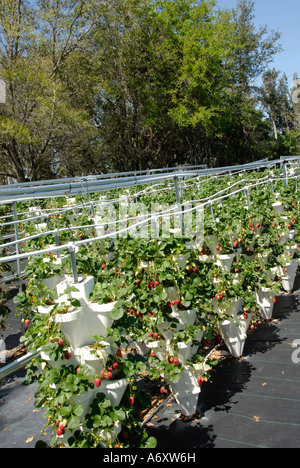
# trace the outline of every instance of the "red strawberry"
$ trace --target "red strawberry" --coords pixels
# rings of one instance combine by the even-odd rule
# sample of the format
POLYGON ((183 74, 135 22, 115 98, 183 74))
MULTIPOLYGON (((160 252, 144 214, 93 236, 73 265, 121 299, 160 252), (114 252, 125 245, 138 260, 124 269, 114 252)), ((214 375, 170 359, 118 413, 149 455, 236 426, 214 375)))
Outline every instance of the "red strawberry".
POLYGON ((59 339, 58 341, 58 345, 61 346, 65 345, 64 344, 64 340, 63 339, 59 339))
POLYGON ((134 397, 129 397, 129 401, 128 399, 130 406, 133 406, 135 401, 134 397))
POLYGON ((28 319, 25 320, 25 325, 28 326, 30 325, 30 320, 28 319))
POLYGON ((95 378, 94 383, 96 387, 100 387, 101 383, 101 379, 99 378, 95 378))
POLYGON ((179 365, 179 360, 176 358, 173 359, 173 363, 175 366, 179 365))

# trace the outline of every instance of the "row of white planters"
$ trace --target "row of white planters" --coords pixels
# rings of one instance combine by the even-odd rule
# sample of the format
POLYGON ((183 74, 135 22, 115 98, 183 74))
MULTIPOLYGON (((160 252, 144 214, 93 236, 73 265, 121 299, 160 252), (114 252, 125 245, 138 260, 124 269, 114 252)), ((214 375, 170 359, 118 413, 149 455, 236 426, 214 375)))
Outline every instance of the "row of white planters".
MULTIPOLYGON (((149 341, 145 343, 137 343, 139 352, 145 354, 150 351, 154 351, 157 358, 162 361, 172 356, 178 358, 179 362, 185 366, 179 381, 175 383, 168 381, 171 390, 178 404, 183 415, 187 417, 191 417, 196 413, 199 394, 201 390, 198 381, 198 377, 204 375, 203 366, 199 364, 190 365, 185 362, 190 361, 197 351, 199 346, 193 344, 192 339, 189 343, 181 342, 174 343, 173 338, 175 332, 183 331, 186 327, 195 325, 197 318, 197 313, 196 309, 186 310, 180 310, 175 304, 172 308, 170 316, 178 321, 178 323, 174 323, 167 321, 157 324, 158 330, 164 339, 155 341, 149 341)), ((178 296, 176 288, 168 288, 168 299, 171 301, 177 300, 178 296)), ((205 330, 199 332, 195 340, 201 342, 205 330)))
MULTIPOLYGON (((69 285, 75 286, 80 292, 72 292, 72 297, 79 299, 81 303, 81 307, 71 312, 64 314, 56 314, 55 321, 60 324, 63 333, 70 344, 71 358, 57 361, 51 361, 45 353, 41 352, 41 357, 45 361, 52 367, 58 368, 64 365, 68 366, 72 365, 76 367, 86 365, 98 375, 104 367, 108 357, 111 352, 115 352, 111 347, 109 342, 102 342, 102 349, 92 354, 91 346, 95 341, 91 335, 99 335, 107 337, 107 328, 111 326, 112 322, 110 318, 110 313, 116 303, 102 304, 91 303, 88 298, 94 287, 94 277, 79 278, 79 283, 75 284, 72 283, 72 278, 67 278, 54 277, 45 282, 50 288, 56 288, 57 292, 58 302, 65 302, 66 297, 63 293, 69 285)), ((81 418, 82 425, 78 429, 85 431, 84 423, 86 414, 89 412, 89 408, 98 392, 104 393, 114 407, 119 405, 121 400, 128 385, 128 379, 110 380, 102 379, 100 387, 89 391, 74 398, 74 402, 81 404, 84 408, 81 418)), ((121 424, 116 424, 115 426, 101 433, 104 445, 114 442, 121 429, 121 424)), ((66 444, 68 439, 73 434, 68 429, 60 439, 66 444)), ((38 312, 47 314, 52 307, 39 307, 38 312)))
MULTIPOLYGON (((249 314, 247 319, 243 319, 241 314, 238 318, 237 314, 242 311, 242 305, 238 300, 234 306, 226 310, 227 315, 232 315, 232 320, 228 320, 221 322, 219 326, 220 332, 227 347, 232 356, 238 358, 242 356, 249 326, 253 316, 249 314)), ((285 263, 283 267, 279 266, 271 269, 268 273, 269 278, 273 280, 277 273, 282 279, 282 286, 285 291, 290 292, 293 288, 297 271, 299 265, 299 261, 293 258, 296 251, 297 245, 290 247, 286 247, 284 256, 277 258, 281 263, 285 263)), ((277 294, 269 289, 260 286, 253 294, 259 307, 262 318, 268 320, 272 318, 274 306, 274 300, 277 294)), ((217 256, 217 262, 225 271, 230 271, 231 266, 234 258, 234 254, 231 255, 217 256)), ((267 262, 267 255, 260 258, 262 266, 267 262)))

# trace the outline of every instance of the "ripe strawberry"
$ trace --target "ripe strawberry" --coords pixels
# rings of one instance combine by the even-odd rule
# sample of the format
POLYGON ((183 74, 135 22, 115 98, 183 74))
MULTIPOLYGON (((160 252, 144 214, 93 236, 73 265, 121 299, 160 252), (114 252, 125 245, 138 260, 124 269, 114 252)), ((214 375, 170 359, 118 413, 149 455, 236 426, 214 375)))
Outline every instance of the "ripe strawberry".
POLYGON ((71 353, 70 352, 66 352, 64 355, 64 357, 67 361, 68 360, 71 358, 71 353))
POLYGON ((113 369, 115 369, 116 370, 119 366, 118 362, 113 363, 113 367, 112 365, 113 369))
POLYGON ((198 376, 198 382, 199 386, 202 386, 204 379, 200 376, 198 376))
POLYGON ((96 387, 100 387, 101 383, 101 379, 99 378, 95 378, 94 380, 94 384, 96 387))
POLYGON ((129 401, 128 399, 130 406, 133 406, 135 401, 134 397, 129 397, 129 401))
POLYGON ((64 420, 58 424, 58 428, 62 430, 63 432, 67 424, 67 420, 64 420))
POLYGON ((30 325, 30 320, 28 319, 25 320, 25 325, 28 326, 30 325))
POLYGON ((175 366, 179 365, 179 360, 176 358, 173 359, 173 363, 175 366))
POLYGON ((150 355, 152 356, 150 357, 154 357, 153 358, 157 355, 152 351, 150 355))
POLYGON ((56 430, 58 436, 59 436, 63 435, 65 431, 63 430, 65 429, 62 429, 58 428, 57 431, 56 430))
POLYGON ((58 345, 61 346, 65 345, 64 344, 64 340, 63 339, 59 339, 58 341, 58 345))

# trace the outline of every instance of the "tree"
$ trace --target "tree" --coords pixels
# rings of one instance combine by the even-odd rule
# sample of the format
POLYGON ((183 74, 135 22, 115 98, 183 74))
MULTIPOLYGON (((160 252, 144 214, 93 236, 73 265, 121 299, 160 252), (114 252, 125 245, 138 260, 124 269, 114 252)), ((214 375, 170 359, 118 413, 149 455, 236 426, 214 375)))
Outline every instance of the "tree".
POLYGON ((1 49, 1 74, 5 81, 8 89, 7 104, 1 108, 0 134, 1 138, 1 161, 6 174, 14 177, 21 182, 43 178, 55 177, 61 160, 60 153, 66 151, 70 142, 81 132, 89 134, 92 127, 88 113, 74 104, 64 80, 62 70, 66 63, 77 50, 92 28, 89 14, 86 19, 86 2, 69 0, 41 1, 39 7, 34 7, 24 0, 1 0, 0 27, 1 49), (82 33, 83 25, 88 25, 82 33))
POLYGON ((263 73, 263 83, 260 89, 260 100, 264 109, 267 113, 273 129, 274 137, 277 141, 279 132, 283 135, 291 130, 293 126, 293 108, 290 93, 288 87, 287 77, 284 75, 279 79, 279 72, 273 69, 263 73))

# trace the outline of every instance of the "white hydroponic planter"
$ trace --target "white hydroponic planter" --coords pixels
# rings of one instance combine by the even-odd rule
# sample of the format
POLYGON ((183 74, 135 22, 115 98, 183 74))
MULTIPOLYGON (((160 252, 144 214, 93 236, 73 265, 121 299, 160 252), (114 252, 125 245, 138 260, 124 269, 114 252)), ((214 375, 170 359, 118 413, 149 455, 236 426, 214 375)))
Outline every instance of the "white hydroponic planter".
POLYGON ((185 269, 186 267, 187 262, 189 257, 189 255, 186 255, 183 254, 179 255, 176 259, 174 256, 174 260, 177 261, 179 268, 185 269))
POLYGON ((78 277, 78 283, 74 283, 72 277, 66 277, 62 282, 58 283, 56 288, 59 299, 59 302, 66 302, 68 298, 67 295, 64 294, 67 287, 74 286, 79 292, 72 292, 70 297, 87 302, 88 302, 90 296, 93 290, 94 286, 94 277, 78 277))
MULTIPOLYGON (((106 337, 108 333, 106 328, 111 326, 113 322, 110 318, 110 313, 116 303, 102 304, 84 303, 81 307, 71 312, 64 314, 56 314, 54 320, 61 325, 61 330, 68 340, 73 349, 82 347, 88 345, 93 344, 96 340, 91 336, 96 335, 100 335, 106 337)), ((41 313, 47 313, 53 307, 39 307, 38 310, 41 313)))
POLYGON ((201 391, 198 381, 198 376, 203 374, 202 370, 200 370, 200 366, 195 365, 194 368, 188 365, 182 373, 180 379, 177 383, 169 382, 170 388, 181 411, 184 416, 188 417, 192 417, 196 413, 197 409, 199 395, 201 391))
POLYGON ((156 341, 149 341, 145 343, 149 350, 153 351, 158 359, 160 360, 164 360, 165 359, 167 354, 166 341, 164 340, 160 340, 156 341))
POLYGON ((110 317, 110 314, 117 302, 102 304, 88 302, 82 306, 84 314, 83 315, 82 326, 84 329, 87 340, 90 340, 92 335, 100 335, 106 337, 108 333, 107 328, 112 326, 113 321, 110 317))
POLYGON ((166 350, 167 348, 168 355, 178 357, 179 361, 183 364, 187 361, 191 360, 192 357, 197 353, 199 346, 198 344, 193 345, 193 341, 196 341, 201 342, 202 339, 204 334, 204 330, 201 330, 197 336, 192 340, 187 343, 183 342, 179 342, 175 345, 172 344, 172 342, 168 341, 166 345, 166 350))
POLYGON ((272 269, 266 271, 266 276, 267 274, 268 279, 274 281, 274 280, 276 276, 279 272, 279 268, 278 267, 275 267, 271 268, 272 269))
POLYGON ((103 379, 99 388, 100 392, 105 394, 108 399, 110 400, 112 408, 113 407, 115 407, 119 405, 127 387, 129 382, 126 378, 122 378, 124 379, 114 380, 107 380, 103 379))
POLYGON ((276 296, 276 293, 266 288, 260 288, 256 293, 256 299, 257 303, 260 308, 261 315, 262 315, 264 319, 268 320, 272 318, 272 317, 274 305, 273 299, 274 300, 276 296))
POLYGON ((71 354, 71 358, 69 359, 62 359, 54 360, 50 358, 48 354, 47 354, 43 351, 40 352, 40 356, 43 361, 44 361, 51 366, 49 367, 55 368, 57 369, 62 367, 63 365, 68 367, 69 366, 77 366, 78 362, 75 355, 73 354, 71 349, 68 350, 71 354))
POLYGON ((55 322, 60 324, 60 328, 62 332, 65 336, 73 349, 79 348, 87 344, 85 338, 85 334, 82 333, 81 321, 83 313, 83 308, 79 308, 71 312, 64 314, 56 314, 54 317, 55 322))
POLYGON ((235 273, 237 274, 234 274, 233 280, 233 284, 235 285, 241 283, 239 284, 243 284, 245 276, 239 273, 235 273))
POLYGON ((105 366, 109 355, 111 352, 110 344, 107 342, 102 342, 103 349, 99 349, 94 351, 90 346, 85 346, 75 349, 74 353, 78 361, 81 365, 85 365, 88 367, 98 375, 99 375, 105 366))
POLYGON ((234 298, 231 300, 231 304, 227 306, 222 308, 222 306, 217 299, 213 299, 212 301, 213 305, 218 311, 220 315, 224 314, 232 316, 234 318, 236 318, 237 314, 240 312, 243 305, 243 299, 241 298, 234 298))
POLYGON ((176 332, 184 330, 186 326, 194 325, 197 317, 197 310, 195 309, 186 310, 182 310, 176 309, 178 310, 173 310, 170 316, 178 321, 178 323, 173 322, 173 326, 171 326, 172 322, 166 321, 157 324, 157 327, 162 336, 167 340, 171 340, 174 336, 174 332, 176 332))
POLYGON ((52 277, 46 278, 41 281, 42 284, 48 288, 53 291, 55 291, 54 298, 55 300, 58 299, 57 290, 56 288, 59 283, 65 280, 65 276, 54 276, 52 277))
MULTIPOLYGON (((89 408, 93 401, 96 395, 96 393, 101 389, 96 387, 93 389, 89 390, 86 392, 82 394, 75 396, 70 399, 70 404, 75 405, 75 404, 79 404, 83 407, 83 411, 81 417, 80 415, 80 420, 82 424, 83 427, 85 423, 86 414, 88 413, 89 408)), ((81 429, 82 431, 82 427, 80 427, 81 429)))
POLYGON ((231 268, 235 255, 236 254, 226 254, 222 255, 216 255, 216 264, 225 270, 229 272, 231 268))
POLYGON ((294 259, 289 263, 284 266, 285 267, 280 267, 279 270, 282 277, 282 285, 284 289, 288 292, 292 290, 294 285, 296 275, 298 268, 298 260, 294 259))
MULTIPOLYGON (((167 287, 165 290, 168 296, 168 300, 171 301, 177 301, 175 300, 179 299, 179 295, 176 287, 174 286, 172 287, 167 287)), ((175 305, 171 307, 173 308, 171 309, 176 310, 177 308, 177 306, 175 305)))
POLYGON ((104 448, 116 442, 118 436, 121 431, 123 425, 119 422, 115 422, 113 426, 108 429, 107 429, 100 431, 99 435, 103 440, 104 441, 99 444, 104 448))
POLYGON ((286 246, 285 248, 285 252, 291 257, 289 258, 293 258, 297 250, 297 244, 295 244, 291 246, 286 246))
POLYGON ((288 234, 288 238, 291 240, 293 240, 295 236, 296 232, 296 231, 295 229, 291 229, 288 234))
POLYGON ((211 251, 214 255, 216 255, 220 252, 217 250, 217 246, 219 245, 218 237, 215 235, 209 235, 205 237, 207 244, 211 251))
POLYGON ((242 356, 249 326, 252 318, 252 314, 249 314, 248 319, 240 318, 235 318, 231 321, 227 320, 224 321, 219 324, 219 329, 222 337, 231 355, 236 358, 240 358, 242 356))
POLYGON ((282 215, 284 211, 284 207, 282 203, 283 202, 278 201, 274 203, 273 202, 272 206, 278 215, 282 215))
POLYGON ((145 343, 141 341, 136 341, 135 344, 138 354, 142 354, 140 355, 144 356, 149 352, 149 348, 145 343))

